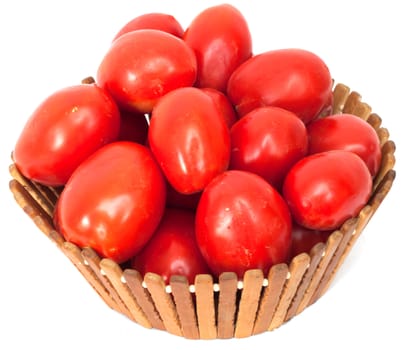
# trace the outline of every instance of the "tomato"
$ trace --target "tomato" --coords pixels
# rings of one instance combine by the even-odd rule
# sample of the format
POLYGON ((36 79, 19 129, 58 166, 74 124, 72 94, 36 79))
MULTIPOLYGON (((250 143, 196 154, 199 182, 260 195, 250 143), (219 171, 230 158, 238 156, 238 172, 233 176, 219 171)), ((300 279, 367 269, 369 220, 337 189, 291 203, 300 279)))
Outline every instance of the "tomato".
POLYGON ((171 34, 180 38, 183 36, 184 31, 181 25, 176 18, 171 15, 163 13, 147 13, 138 16, 134 18, 124 25, 116 35, 113 40, 114 41, 124 34, 132 31, 144 29, 151 29, 160 30, 171 34))
POLYGON ((360 157, 350 151, 334 150, 315 154, 303 158, 292 167, 286 176, 283 186, 283 193, 294 219, 299 225, 316 230, 330 230, 338 228, 344 221, 357 215, 369 199, 372 188, 372 178, 366 165, 360 157))
POLYGON ((290 213, 286 204, 280 195, 271 185, 258 175, 249 172, 236 170, 229 170, 217 176, 206 188, 203 192, 196 213, 196 238, 202 254, 213 273, 217 276, 221 273, 227 271, 235 271, 241 279, 246 270, 256 268, 263 269, 265 274, 273 264, 285 262, 288 257, 291 239, 291 220, 290 213))
POLYGON ((228 82, 227 93, 231 101, 235 105, 238 115, 242 116, 255 108, 262 106, 274 106, 283 108, 291 111, 298 115, 306 124, 318 116, 321 111, 329 105, 332 94, 332 79, 328 68, 323 60, 312 52, 299 49, 281 49, 262 53, 254 56, 238 67, 231 76, 228 82))
POLYGON ((253 172, 261 176, 274 186, 279 189, 286 174, 293 164, 305 156, 307 152, 307 132, 304 123, 292 112, 276 107, 260 107, 250 112, 236 122, 231 129, 231 150, 230 169, 239 169, 253 172))
POLYGON ((357 116, 350 114, 341 114, 337 115, 332 115, 324 118, 318 119, 309 124, 307 128, 309 139, 309 153, 311 154, 331 150, 339 149, 351 151, 361 157, 368 167, 372 176, 376 175, 379 169, 381 161, 381 148, 379 139, 376 132, 371 125, 357 116))
POLYGON ((120 141, 129 141, 136 142, 142 144, 146 144, 148 131, 148 123, 146 115, 142 113, 138 113, 133 111, 121 111, 121 120, 120 131, 118 139, 120 141))
POLYGON ((149 29, 144 29, 126 33, 114 42, 98 67, 97 76, 97 84, 108 90, 122 109, 132 109, 144 113, 149 113, 159 98, 168 92, 177 88, 187 86, 192 86, 195 81, 197 72, 197 64, 195 55, 192 49, 186 45, 183 40, 165 32, 149 29))
POLYGON ((250 32, 246 21, 242 14, 234 7, 228 4, 220 4, 206 9, 196 16, 186 30, 183 37, 185 41, 196 53, 198 68, 198 73, 196 86, 201 87, 208 87, 217 89, 221 91, 226 91, 227 82, 230 76, 235 69, 252 55, 252 42, 250 32))
POLYGON ((237 116, 233 106, 225 94, 218 90, 211 88, 202 88, 201 90, 210 96, 213 100, 215 104, 220 111, 224 118, 227 125, 229 129, 237 120, 237 116))
POLYGON ((118 141, 104 146, 85 161, 76 169, 63 190, 58 200, 55 212, 54 221, 59 232, 63 235, 65 239, 81 247, 91 247, 103 257, 110 258, 119 263, 124 262, 136 255, 156 230, 164 212, 166 192, 164 178, 161 171, 148 148, 136 143, 125 141, 118 141))
POLYGON ((175 190, 182 193, 188 194, 200 191, 217 175, 228 168, 230 153, 230 139, 229 130, 226 125, 223 117, 213 101, 206 93, 195 87, 186 87, 172 91, 159 100, 152 113, 149 129, 149 144, 167 179, 175 190))
POLYGON ((325 243, 332 232, 333 231, 321 231, 308 229, 297 224, 293 223, 292 233, 291 254, 291 259, 298 255, 302 253, 309 253, 314 246, 319 243, 325 243))
POLYGON ((171 276, 176 275, 184 276, 188 279, 189 283, 194 283, 195 276, 198 274, 209 273, 209 269, 201 254, 196 242, 194 226, 194 214, 190 211, 178 209, 166 209, 165 213, 159 226, 149 242, 131 261, 131 266, 137 270, 143 275, 148 272, 156 273, 163 277, 165 283, 168 284, 171 276))
POLYGON ((118 108, 111 96, 102 89, 94 84, 72 86, 61 89, 48 96, 37 108, 28 120, 18 139, 14 149, 13 156, 14 162, 21 173, 28 178, 49 186, 60 186, 65 184, 72 173, 81 162, 102 146, 115 140, 118 136, 120 125, 120 116, 118 108))

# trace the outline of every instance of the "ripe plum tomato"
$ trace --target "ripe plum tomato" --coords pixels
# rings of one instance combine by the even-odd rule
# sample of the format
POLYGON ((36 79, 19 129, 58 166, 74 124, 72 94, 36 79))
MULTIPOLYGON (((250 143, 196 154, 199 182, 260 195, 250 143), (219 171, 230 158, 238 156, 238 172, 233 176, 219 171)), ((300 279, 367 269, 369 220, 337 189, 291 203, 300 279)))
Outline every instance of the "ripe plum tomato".
POLYGON ((165 180, 159 167, 148 148, 136 143, 125 141, 117 141, 102 147, 76 169, 59 197, 54 216, 54 222, 59 232, 69 241, 81 247, 90 247, 94 249, 103 257, 110 258, 119 263, 124 262, 135 256, 138 252, 150 238, 156 229, 164 212, 166 195, 165 180))
POLYGON ((307 126, 309 141, 309 153, 312 154, 330 150, 334 150, 338 149, 352 151, 362 158, 368 167, 372 176, 376 175, 379 169, 381 161, 381 148, 379 139, 376 132, 371 125, 357 116, 350 114, 338 114, 315 120, 307 126))
POLYGON ((350 151, 334 150, 314 154, 301 159, 291 168, 286 177, 283 186, 283 195, 290 209, 294 219, 299 225, 316 230, 329 230, 336 229, 346 220, 357 215, 367 202, 371 194, 372 186, 372 178, 366 165, 360 157, 350 151))
POLYGON ((305 156, 307 152, 307 132, 304 123, 292 112, 276 107, 260 107, 250 112, 236 122, 231 129, 231 150, 230 169, 236 169, 249 171, 257 174, 261 176, 276 188, 280 189, 284 178, 289 169, 299 160, 305 156))
POLYGON ((319 243, 325 243, 330 235, 334 231, 321 231, 308 229, 299 225, 294 222, 293 225, 292 232, 291 255, 290 260, 296 256, 302 253, 309 253, 314 246, 319 243))
POLYGON ((226 91, 227 82, 231 74, 239 65, 252 56, 252 42, 250 32, 246 21, 242 14, 234 7, 228 4, 220 4, 206 9, 196 16, 186 30, 183 37, 185 41, 196 53, 198 68, 198 74, 196 86, 214 88, 224 92, 226 91))
POLYGON ((332 79, 328 68, 323 60, 312 52, 299 49, 281 49, 262 53, 254 56, 239 66, 230 77, 228 82, 227 93, 239 116, 244 115, 255 108, 262 106, 274 106, 287 109, 298 115, 306 124, 318 116, 323 109, 327 108, 331 100, 332 90, 332 79))
POLYGON ((196 242, 194 224, 194 213, 181 209, 171 209, 167 208, 161 222, 153 236, 143 249, 131 260, 131 266, 137 270, 143 275, 148 272, 156 273, 163 277, 165 283, 168 284, 171 276, 176 275, 185 276, 190 284, 194 283, 195 276, 198 274, 210 273, 209 269, 202 255, 196 242))
POLYGON ((237 116, 233 106, 225 94, 220 91, 216 89, 210 88, 202 88, 201 90, 210 96, 213 100, 223 116, 229 129, 237 120, 237 116))
POLYGON ((165 32, 149 29, 144 29, 127 33, 115 40, 99 66, 97 73, 97 81, 98 85, 108 90, 122 109, 132 109, 144 113, 149 113, 159 98, 168 92, 177 88, 187 86, 192 86, 195 81, 197 72, 197 64, 194 52, 183 40, 165 32))
POLYGON ((171 15, 163 13, 148 13, 137 16, 124 25, 116 35, 113 40, 114 41, 124 34, 132 31, 144 29, 151 29, 160 30, 171 34, 180 38, 183 36, 184 31, 181 25, 176 18, 171 15))
POLYGON ((152 151, 160 165, 168 181, 176 191, 187 194, 194 193, 202 190, 214 177, 227 169, 230 155, 230 135, 224 119, 214 102, 207 94, 195 87, 185 87, 170 92, 160 99, 153 111, 149 127, 149 144, 152 151))
POLYGON ((246 270, 256 268, 263 269, 265 274, 273 264, 285 262, 288 256, 291 240, 291 220, 290 213, 286 204, 280 195, 271 185, 258 175, 249 172, 236 170, 229 170, 217 176, 206 188, 203 192, 196 213, 196 238, 203 256, 213 273, 217 276, 226 271, 234 271, 241 278, 246 270))
POLYGON ((147 141, 148 127, 148 122, 145 114, 132 111, 121 111, 121 120, 120 131, 118 139, 120 141, 130 141, 139 143, 145 145, 147 141))
POLYGON ((120 127, 120 113, 115 102, 107 92, 94 84, 87 84, 67 87, 53 93, 40 104, 28 120, 17 141, 13 154, 14 162, 21 173, 30 179, 49 186, 60 186, 65 184, 78 165, 98 149, 104 145, 115 140, 118 136, 120 127))

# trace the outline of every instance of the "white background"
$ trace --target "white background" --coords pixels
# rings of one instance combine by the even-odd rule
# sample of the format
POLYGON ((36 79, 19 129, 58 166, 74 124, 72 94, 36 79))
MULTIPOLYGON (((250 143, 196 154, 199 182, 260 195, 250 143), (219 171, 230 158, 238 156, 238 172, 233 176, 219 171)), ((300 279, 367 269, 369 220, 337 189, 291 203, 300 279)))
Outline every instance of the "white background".
POLYGON ((219 1, 74 1, 1 1, 0 10, 0 83, 1 139, 0 193, 2 226, 0 238, 0 349, 125 349, 166 346, 183 349, 248 349, 264 347, 283 349, 339 349, 362 348, 415 349, 413 326, 414 302, 414 237, 412 205, 414 193, 410 166, 413 158, 414 82, 414 25, 411 1, 259 1, 228 1, 238 7, 247 19, 252 34, 255 53, 277 48, 298 47, 313 51, 325 60, 334 78, 360 92, 363 97, 382 118, 397 146, 397 177, 392 190, 366 229, 326 295, 296 318, 275 331, 241 340, 189 341, 160 331, 144 329, 108 308, 61 253, 43 236, 15 203, 8 189, 10 154, 26 119, 42 100, 57 89, 77 83, 86 76, 95 74, 98 65, 116 32, 128 21, 139 14, 158 11, 173 14, 185 28, 199 11, 219 1))

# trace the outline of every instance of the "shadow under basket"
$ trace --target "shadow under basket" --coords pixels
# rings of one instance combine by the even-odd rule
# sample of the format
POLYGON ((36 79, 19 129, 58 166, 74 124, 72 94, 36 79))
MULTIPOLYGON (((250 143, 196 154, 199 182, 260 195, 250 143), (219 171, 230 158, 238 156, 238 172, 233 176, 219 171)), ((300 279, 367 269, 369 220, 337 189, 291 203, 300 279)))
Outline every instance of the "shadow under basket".
POLYGON ((159 275, 151 273, 142 276, 136 270, 123 268, 110 259, 102 259, 90 248, 83 249, 65 240, 54 228, 52 218, 54 207, 59 196, 59 190, 37 184, 23 177, 14 165, 10 165, 10 172, 13 178, 10 182, 10 188, 17 203, 45 235, 50 238, 69 259, 109 307, 123 314, 143 327, 164 330, 175 335, 193 339, 236 338, 245 337, 276 329, 319 299, 326 291, 360 234, 389 191, 394 181, 395 145, 389 138, 388 130, 381 126, 381 118, 371 111, 371 106, 361 101, 360 95, 341 83, 334 86, 333 113, 352 113, 367 121, 377 132, 382 148, 382 162, 379 172, 374 180, 373 193, 367 204, 357 216, 346 221, 339 230, 334 231, 325 243, 320 243, 314 246, 309 253, 303 253, 294 257, 290 263, 274 265, 265 277, 261 270, 250 270, 245 273, 242 280, 238 280, 235 272, 223 273, 217 280, 209 274, 198 275, 193 286, 182 276, 173 276, 168 286, 159 275))

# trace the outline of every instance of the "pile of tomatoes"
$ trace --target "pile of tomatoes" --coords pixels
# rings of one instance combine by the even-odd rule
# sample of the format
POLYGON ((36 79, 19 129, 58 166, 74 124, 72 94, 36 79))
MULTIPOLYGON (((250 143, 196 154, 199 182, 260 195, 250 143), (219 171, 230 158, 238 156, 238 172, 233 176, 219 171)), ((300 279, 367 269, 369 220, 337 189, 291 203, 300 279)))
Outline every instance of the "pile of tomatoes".
POLYGON ((117 33, 97 70, 94 82, 67 87, 55 92, 43 101, 28 120, 16 144, 13 155, 16 166, 25 177, 44 185, 63 188, 55 208, 54 221, 57 229, 65 238, 81 247, 92 247, 102 256, 135 268, 142 273, 153 272, 160 274, 168 282, 171 275, 185 275, 191 283, 197 273, 210 273, 216 276, 225 271, 234 271, 241 277, 247 269, 260 268, 266 273, 272 265, 290 260, 294 255, 310 249, 310 245, 322 240, 346 220, 356 215, 367 202, 372 190, 372 180, 380 167, 381 151, 377 134, 368 123, 351 114, 331 115, 332 95, 332 77, 324 61, 314 53, 300 49, 279 49, 253 54, 251 37, 246 20, 236 7, 224 4, 205 9, 197 15, 186 29, 171 15, 159 13, 141 15, 129 22, 117 33))

